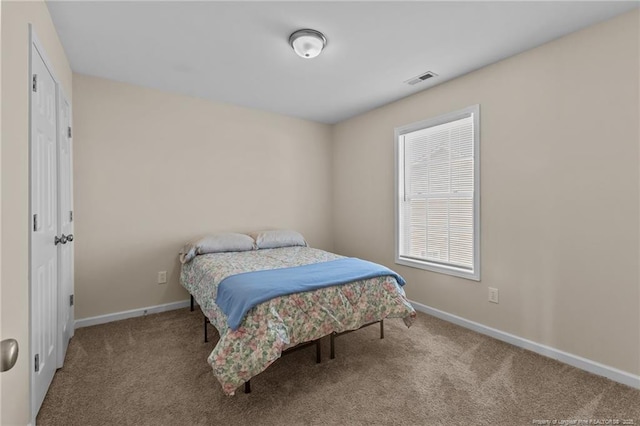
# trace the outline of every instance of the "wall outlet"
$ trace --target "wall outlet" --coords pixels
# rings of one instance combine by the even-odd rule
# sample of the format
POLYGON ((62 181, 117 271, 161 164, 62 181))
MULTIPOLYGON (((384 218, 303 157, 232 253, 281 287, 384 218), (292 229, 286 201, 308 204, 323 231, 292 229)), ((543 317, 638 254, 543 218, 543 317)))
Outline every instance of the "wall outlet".
POLYGON ((494 303, 498 304, 499 302, 499 290, 496 288, 489 287, 488 290, 489 291, 488 296, 488 301, 494 303))
POLYGON ((165 271, 159 271, 158 274, 157 279, 157 283, 159 284, 163 284, 167 282, 167 272, 165 271))

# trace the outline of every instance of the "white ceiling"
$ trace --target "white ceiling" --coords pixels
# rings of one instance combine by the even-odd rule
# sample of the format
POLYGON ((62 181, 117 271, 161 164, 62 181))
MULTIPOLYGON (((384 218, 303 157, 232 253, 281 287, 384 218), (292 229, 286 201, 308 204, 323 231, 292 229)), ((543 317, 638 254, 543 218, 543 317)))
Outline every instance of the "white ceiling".
POLYGON ((113 1, 85 2, 49 1, 48 6, 74 72, 115 80, 327 123, 334 123, 430 87, 637 7, 639 2, 590 1, 584 2, 343 2, 213 2, 113 1), (289 34, 302 27, 322 31, 329 41, 325 51, 316 59, 301 59, 288 45, 289 34), (440 76, 411 87, 403 82, 430 69, 440 76))

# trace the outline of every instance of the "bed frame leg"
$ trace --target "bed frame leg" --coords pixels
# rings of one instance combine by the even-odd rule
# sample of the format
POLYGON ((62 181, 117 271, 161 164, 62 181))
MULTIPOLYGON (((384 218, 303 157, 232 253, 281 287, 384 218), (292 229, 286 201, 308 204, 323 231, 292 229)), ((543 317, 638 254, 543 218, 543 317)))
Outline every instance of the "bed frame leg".
POLYGON ((330 357, 331 359, 335 359, 335 335, 336 334, 332 333, 330 335, 330 357))
POLYGON ((245 394, 251 393, 251 391, 250 380, 249 380, 245 382, 244 389, 245 394))
POLYGON ((318 339, 315 341, 316 351, 316 363, 321 363, 321 346, 320 339, 318 339))
POLYGON ((205 343, 208 342, 207 321, 207 317, 203 315, 204 321, 204 341, 205 343))
POLYGON ((380 339, 384 339, 384 320, 380 320, 380 339))
POLYGON ((190 301, 190 311, 194 312, 194 298, 191 294, 190 301))

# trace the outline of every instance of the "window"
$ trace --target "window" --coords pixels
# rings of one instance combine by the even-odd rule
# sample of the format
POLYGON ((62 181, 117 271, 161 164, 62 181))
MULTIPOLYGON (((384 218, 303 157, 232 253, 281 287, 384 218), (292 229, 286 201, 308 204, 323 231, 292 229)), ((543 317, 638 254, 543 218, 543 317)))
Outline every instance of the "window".
POLYGON ((480 281, 479 223, 479 104, 453 113, 401 127, 396 128, 396 164, 397 168, 396 197, 396 263, 480 281))

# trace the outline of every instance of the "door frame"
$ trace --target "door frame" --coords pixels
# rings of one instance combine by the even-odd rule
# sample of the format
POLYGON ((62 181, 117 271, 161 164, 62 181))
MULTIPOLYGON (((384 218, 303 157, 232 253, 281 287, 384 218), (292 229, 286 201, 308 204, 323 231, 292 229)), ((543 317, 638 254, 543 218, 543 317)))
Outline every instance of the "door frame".
MULTIPOLYGON (((33 164, 32 163, 32 144, 33 140, 32 127, 32 84, 33 66, 32 59, 35 49, 42 59, 50 74, 54 81, 56 92, 55 101, 56 111, 58 107, 61 87, 59 81, 43 46, 37 36, 32 24, 29 24, 29 60, 27 82, 29 112, 28 113, 28 131, 29 145, 28 149, 29 157, 29 213, 28 228, 29 236, 28 242, 29 252, 28 260, 29 268, 28 274, 29 294, 29 374, 30 379, 29 384, 29 400, 31 416, 31 424, 36 425, 37 410, 36 412, 34 387, 35 381, 35 357, 33 341, 33 287, 32 264, 32 219, 33 215, 32 196, 32 190, 33 186, 32 177, 33 164)), ((59 121, 56 114, 56 147, 57 147, 59 135, 59 121)), ((58 296, 56 287, 56 301, 58 301, 58 296)))

